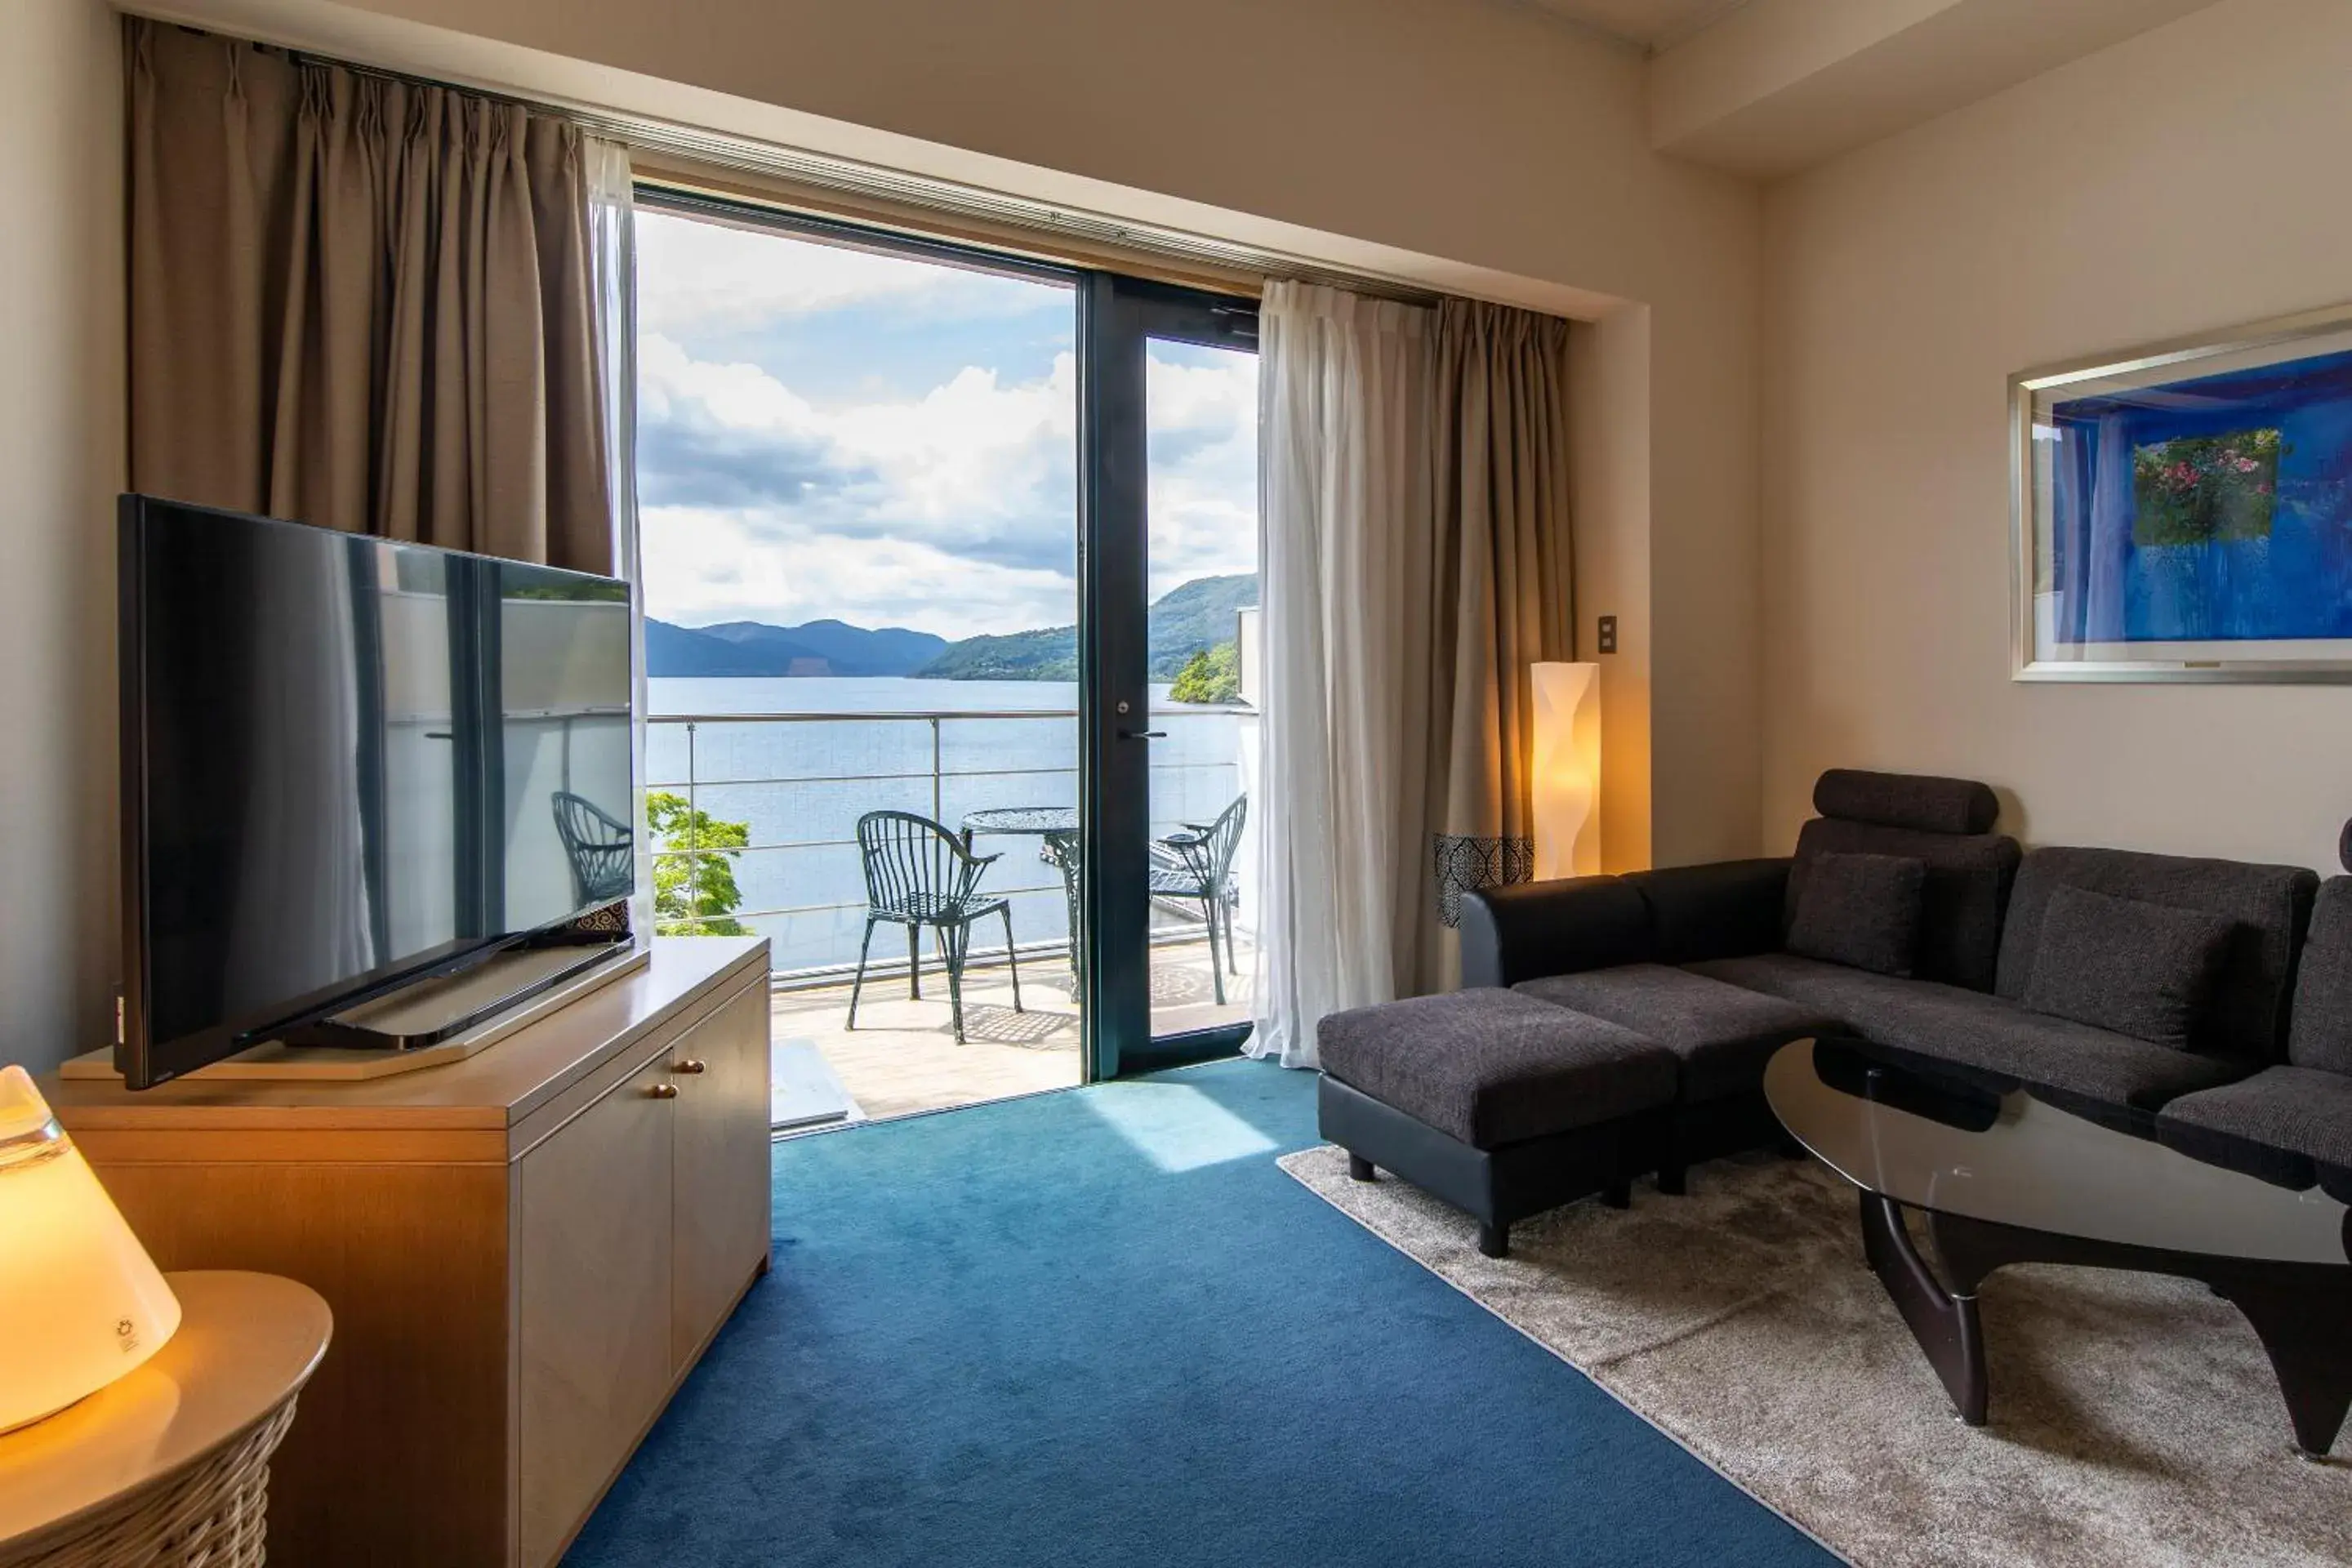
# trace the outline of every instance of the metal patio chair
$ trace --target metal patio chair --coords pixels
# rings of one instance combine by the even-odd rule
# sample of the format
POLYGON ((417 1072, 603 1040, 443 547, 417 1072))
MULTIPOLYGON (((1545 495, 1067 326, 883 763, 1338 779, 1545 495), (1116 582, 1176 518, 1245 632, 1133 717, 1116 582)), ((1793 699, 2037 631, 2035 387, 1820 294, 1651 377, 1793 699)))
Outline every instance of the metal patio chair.
POLYGON ((551 797, 556 826, 567 856, 580 904, 609 902, 629 896, 634 885, 633 852, 634 836, 632 826, 580 795, 558 791, 551 797))
POLYGON ((1234 955, 1232 919, 1238 894, 1230 876, 1246 816, 1246 795, 1239 796, 1211 824, 1185 824, 1183 831, 1153 841, 1149 880, 1153 896, 1201 900, 1208 931, 1216 1002, 1222 1005, 1226 1000, 1223 978, 1227 963, 1239 973, 1234 955))
POLYGON ((908 812, 872 811, 858 818, 856 830, 869 900, 846 1027, 853 1030, 875 927, 883 921, 906 926, 908 940, 910 999, 920 1000, 919 973, 920 934, 926 927, 933 931, 948 977, 954 1036, 959 1044, 966 1043, 961 986, 973 923, 993 913, 1003 919, 1015 1013, 1023 1011, 1008 900, 986 896, 977 888, 983 871, 1001 856, 973 857, 955 834, 930 819, 908 812))

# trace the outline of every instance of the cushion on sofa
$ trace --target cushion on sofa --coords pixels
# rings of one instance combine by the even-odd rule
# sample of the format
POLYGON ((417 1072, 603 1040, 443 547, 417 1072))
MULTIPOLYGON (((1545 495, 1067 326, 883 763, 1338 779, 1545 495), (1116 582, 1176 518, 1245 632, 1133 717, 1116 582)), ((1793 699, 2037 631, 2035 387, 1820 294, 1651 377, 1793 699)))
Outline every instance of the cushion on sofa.
POLYGON ((2158 1140, 2192 1156, 2299 1190, 2308 1188, 2326 1176, 2332 1194, 2352 1167, 2352 1077, 2322 1069, 2279 1066, 2238 1082, 2185 1096, 2168 1104, 2156 1119, 2158 1140))
POLYGON ((1478 1149, 1486 1150, 1669 1105, 1677 1092, 1677 1058, 1661 1045, 1626 1028, 1508 991, 1481 988, 1391 1003, 1329 1015, 1317 1026, 1322 1070, 1350 1087, 1478 1149))
POLYGON ((1995 993, 2012 1001, 2022 1001, 2032 981, 2045 911, 2057 889, 2070 887, 2226 917, 2237 923, 2207 1006, 2191 1035, 2191 1050, 2239 1058, 2247 1068, 2272 1064, 2283 1058, 2290 979, 2318 879, 2306 868, 2093 848, 2040 847, 2026 857, 2017 875, 2000 942, 1995 993))
POLYGON ((1925 775, 1889 773, 1850 769, 1831 769, 1818 778, 1812 795, 1814 808, 1824 817, 1948 835, 1984 835, 1991 832, 2000 813, 1996 794, 1981 782, 1925 775))
POLYGON ((1991 1079, 2025 1084, 2056 1105, 2107 1121, 2111 1107, 2149 1113, 2174 1097, 2229 1081, 2245 1070, 2235 1063, 2162 1047, 2107 1030, 2031 1012, 2019 1004, 1964 988, 1885 976, 1784 953, 1713 962, 1689 966, 1696 973, 1798 1001, 1834 1016, 1866 1040, 1916 1052, 1991 1079))
POLYGON ((2225 916, 2109 896, 2081 888, 2061 887, 2054 891, 2044 912, 2033 970, 2021 1001, 2034 1012, 2067 1018, 2175 1049, 2188 1049, 2218 975, 2236 923, 2225 916))
POLYGON ((1764 1063, 1782 1044, 1835 1030, 1838 1022, 1820 1010, 1665 965, 1643 963, 1533 980, 1516 987, 1522 994, 1634 1030, 1669 1048, 1681 1061, 1681 1097, 1686 1103, 1719 1099, 1759 1089, 1764 1063))
POLYGON ((2352 876, 2331 879, 2321 887, 2315 900, 2308 934, 2299 958, 2289 1037, 2289 1059, 2294 1066, 2352 1075, 2352 876))
POLYGON ((1982 990, 1992 988, 2004 902, 2021 855, 2016 841, 2003 836, 1944 834, 1823 816, 1810 820, 1801 830, 1789 878, 1789 910, 1794 912, 1812 861, 1826 853, 1865 853, 1918 859, 1925 864, 1919 939, 1914 972, 1921 978, 1982 990))
POLYGON ((1907 977, 1914 970, 1918 944, 1926 864, 1915 858, 1854 853, 1825 853, 1812 859, 1802 891, 1793 902, 1783 943, 1788 952, 1883 973, 1907 977))

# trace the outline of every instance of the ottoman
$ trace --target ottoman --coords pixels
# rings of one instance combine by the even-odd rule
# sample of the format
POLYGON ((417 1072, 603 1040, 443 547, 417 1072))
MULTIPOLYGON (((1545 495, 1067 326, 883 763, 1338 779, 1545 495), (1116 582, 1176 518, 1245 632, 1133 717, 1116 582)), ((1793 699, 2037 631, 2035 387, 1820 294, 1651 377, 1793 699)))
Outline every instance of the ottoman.
POLYGON ((1849 1033, 1838 1018, 1814 1007, 1659 963, 1638 963, 1535 979, 1514 987, 1518 994, 1633 1029, 1672 1051, 1680 1064, 1680 1088, 1657 1167, 1661 1193, 1683 1194, 1688 1165, 1749 1149, 1785 1143, 1788 1136, 1762 1095, 1763 1067, 1774 1052, 1790 1041, 1849 1033))
POLYGON ((1673 1051, 1629 1028, 1513 992, 1484 987, 1338 1013, 1319 1022, 1318 1121, 1323 1138, 1349 1151, 1352 1176, 1368 1181, 1381 1167, 1468 1212, 1479 1222, 1479 1249, 1491 1258, 1507 1255, 1509 1226, 1518 1220, 1599 1191, 1615 1206, 1626 1206, 1632 1175, 1654 1167, 1663 1130, 1678 1091, 1678 1059, 1673 1051))

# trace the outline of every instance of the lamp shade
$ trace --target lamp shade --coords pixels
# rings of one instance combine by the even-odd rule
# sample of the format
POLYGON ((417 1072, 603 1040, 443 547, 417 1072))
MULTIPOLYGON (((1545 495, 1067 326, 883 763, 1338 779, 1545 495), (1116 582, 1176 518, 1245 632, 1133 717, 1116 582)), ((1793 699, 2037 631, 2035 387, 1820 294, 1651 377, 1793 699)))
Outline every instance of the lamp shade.
POLYGON ((1531 800, 1535 845, 1535 877, 1541 880, 1595 874, 1600 870, 1600 802, 1601 721, 1598 664, 1547 662, 1530 666, 1533 704, 1531 800))
POLYGON ((146 1361, 172 1337, 181 1322, 181 1309, 173 1294, 22 1067, 0 1068, 0 1432, 48 1415, 120 1378, 146 1361))

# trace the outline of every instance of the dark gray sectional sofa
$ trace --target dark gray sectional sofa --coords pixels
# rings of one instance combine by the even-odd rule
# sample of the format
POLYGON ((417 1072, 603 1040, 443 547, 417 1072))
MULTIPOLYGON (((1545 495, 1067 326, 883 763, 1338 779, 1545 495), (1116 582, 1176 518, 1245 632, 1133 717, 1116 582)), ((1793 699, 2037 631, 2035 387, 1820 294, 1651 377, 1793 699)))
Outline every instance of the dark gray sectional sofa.
POLYGON ((1655 1170, 1663 1191, 1679 1191, 1689 1163, 1773 1141, 1780 1132, 1760 1094, 1764 1060, 1798 1037, 1852 1037, 1927 1071, 2002 1091, 2021 1085, 2074 1112, 2292 1187, 2319 1185, 2352 1202, 2352 877, 2320 885, 2309 869, 2095 848, 2021 848, 1993 830, 1998 802, 1980 783, 1840 771, 1823 775, 1793 857, 1494 889, 1465 899, 1462 926, 1465 993, 1333 1016, 1320 1028, 1325 1135, 1350 1150, 1360 1177, 1383 1163, 1477 1215, 1483 1248, 1500 1256, 1512 1221, 1590 1191, 1621 1201, 1631 1177, 1655 1170), (1511 1009, 1514 1050, 1478 1050, 1479 1010, 1511 1009), (1559 1010, 1558 1020, 1498 999, 1508 994, 1559 1010))

